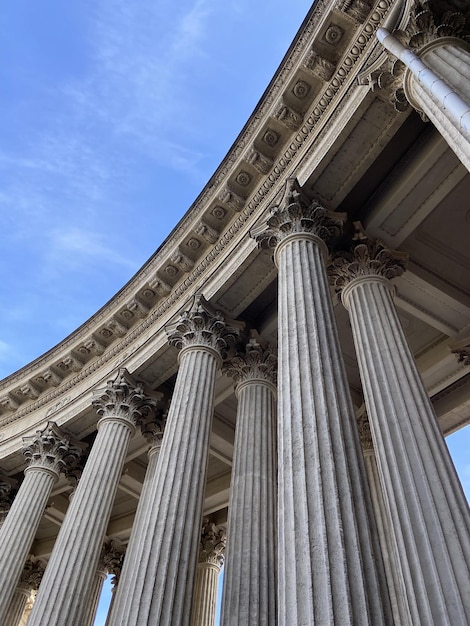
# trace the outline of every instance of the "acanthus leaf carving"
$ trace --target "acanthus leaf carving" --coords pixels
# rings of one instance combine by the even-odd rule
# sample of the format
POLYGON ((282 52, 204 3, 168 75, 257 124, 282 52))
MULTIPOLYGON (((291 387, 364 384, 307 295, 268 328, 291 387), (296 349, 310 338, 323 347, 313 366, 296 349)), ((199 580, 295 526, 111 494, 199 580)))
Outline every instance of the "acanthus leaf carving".
POLYGON ((215 526, 215 524, 210 522, 208 518, 203 518, 200 540, 199 562, 213 564, 219 567, 223 566, 226 543, 226 532, 224 528, 215 526))
POLYGON ((36 431, 34 435, 23 437, 23 452, 24 456, 28 462, 28 469, 33 468, 41 468, 50 470, 58 474, 63 473, 77 465, 84 450, 87 446, 86 444, 77 440, 57 426, 54 422, 48 422, 44 429, 36 431))
POLYGON ((146 389, 143 383, 135 379, 130 374, 125 368, 120 368, 115 378, 107 381, 106 387, 95 390, 93 394, 92 403, 95 410, 101 418, 110 417, 119 418, 131 422, 134 426, 149 418, 155 411, 157 403, 157 399, 151 391, 146 389))
POLYGON ((242 322, 227 319, 221 312, 214 309, 201 294, 196 294, 193 299, 188 309, 180 313, 176 322, 166 327, 169 344, 181 349, 192 346, 205 346, 218 352, 222 359, 226 358, 229 349, 234 344, 244 325, 242 322))
POLYGON ((216 242, 219 236, 219 232, 214 228, 205 222, 201 218, 195 228, 195 233, 202 237, 207 243, 212 244, 216 242))
POLYGON ((359 232, 352 242, 349 250, 341 250, 337 252, 328 269, 329 278, 337 293, 340 293, 353 279, 369 276, 379 276, 387 279, 391 279, 401 275, 406 269, 408 254, 390 249, 381 242, 367 238, 363 232, 359 232))
POLYGON ((296 233, 311 233, 324 241, 327 246, 331 245, 333 241, 337 239, 341 233, 344 220, 343 214, 336 214, 328 211, 316 201, 308 198, 295 178, 289 178, 286 182, 283 196, 279 204, 272 207, 270 217, 263 223, 253 229, 250 235, 257 240, 259 246, 263 248, 274 248, 285 238, 296 233))
POLYGON ((230 376, 232 376, 237 383, 242 383, 251 380, 264 380, 276 386, 277 378, 277 358, 276 351, 273 346, 267 345, 255 331, 252 331, 250 337, 245 346, 241 349, 224 364, 224 370, 230 376))

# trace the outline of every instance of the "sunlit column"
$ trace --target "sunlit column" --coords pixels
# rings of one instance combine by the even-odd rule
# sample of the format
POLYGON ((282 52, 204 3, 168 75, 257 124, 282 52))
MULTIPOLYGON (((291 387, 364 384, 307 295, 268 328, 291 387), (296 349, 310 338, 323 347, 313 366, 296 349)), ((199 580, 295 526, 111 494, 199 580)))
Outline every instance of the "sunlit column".
POLYGON ((393 35, 384 28, 378 28, 377 37, 386 49, 403 62, 407 69, 404 78, 404 88, 408 101, 419 111, 423 112, 430 119, 465 166, 470 172, 470 48, 465 42, 457 38, 447 37, 439 38, 424 46, 418 54, 404 45, 393 35))
POLYGON ((276 415, 275 408, 277 372, 277 358, 274 352, 262 344, 262 340, 253 333, 245 348, 227 362, 226 371, 235 378, 238 403, 230 497, 227 544, 227 556, 225 565, 221 623, 225 626, 232 624, 242 624, 246 626, 268 626, 276 623, 276 509, 277 505, 276 496, 277 473, 275 433, 276 429, 276 415))
POLYGON ((61 430, 56 424, 49 422, 43 430, 38 430, 35 435, 24 438, 24 454, 29 463, 25 471, 23 481, 0 530, 0 624, 2 624, 31 547, 53 486, 62 471, 78 462, 83 446, 61 430))
POLYGON ((180 349, 178 375, 175 384, 156 472, 157 476, 151 487, 151 505, 145 513, 146 523, 139 544, 135 543, 132 555, 127 554, 110 621, 111 626, 132 625, 186 626, 190 621, 194 579, 198 555, 199 537, 203 506, 211 427, 214 403, 215 377, 228 345, 233 342, 241 324, 225 320, 221 313, 214 311, 201 295, 196 295, 188 311, 184 311, 173 325, 167 329, 170 343, 180 349))
POLYGON ((155 401, 144 389, 143 385, 134 380, 126 370, 121 369, 116 377, 94 393, 93 404, 99 416, 97 435, 54 546, 29 622, 29 626, 45 626, 82 625, 89 595, 92 588, 103 541, 128 448, 129 441, 137 423, 154 411, 155 401))
POLYGON ((155 484, 159 479, 159 475, 157 471, 157 465, 162 443, 165 424, 167 415, 162 411, 157 411, 155 416, 141 426, 142 433, 150 445, 148 452, 148 463, 129 541, 126 552, 126 567, 122 562, 118 577, 116 574, 113 582, 112 595, 106 626, 119 619, 114 613, 118 608, 123 600, 115 600, 118 596, 118 582, 122 577, 124 586, 128 580, 138 568, 142 542, 146 538, 148 530, 148 513, 152 510, 155 484))
POLYGON ((219 528, 206 518, 203 522, 200 540, 200 549, 195 581, 191 626, 214 626, 215 622, 217 603, 217 595, 219 576, 224 559, 226 539, 225 529, 219 528))
POLYGON ((331 271, 331 278, 349 313, 380 477, 398 548, 398 560, 401 566, 412 624, 435 624, 451 626, 463 626, 470 623, 470 519, 468 506, 427 393, 421 379, 412 353, 408 345, 393 301, 394 287, 390 280, 404 271, 405 255, 389 250, 381 243, 359 238, 354 242, 350 251, 338 253, 331 271))
POLYGON ((289 179, 279 205, 273 208, 265 226, 257 228, 252 232, 262 246, 273 248, 279 273, 278 318, 279 347, 278 418, 279 475, 278 518, 279 529, 278 564, 278 601, 280 626, 305 626, 329 624, 369 624, 374 626, 390 622, 391 616, 385 582, 377 572, 369 523, 371 509, 358 433, 336 329, 325 266, 328 250, 327 245, 339 232, 339 218, 308 199, 294 179, 289 179))

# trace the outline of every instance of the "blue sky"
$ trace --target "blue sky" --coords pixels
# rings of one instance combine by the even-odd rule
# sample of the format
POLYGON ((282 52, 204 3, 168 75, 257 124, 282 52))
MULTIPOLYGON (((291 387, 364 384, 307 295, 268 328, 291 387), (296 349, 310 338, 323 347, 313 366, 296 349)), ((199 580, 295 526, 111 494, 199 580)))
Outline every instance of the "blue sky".
MULTIPOLYGON (((202 0, 83 0, 78 2, 17 0, 3 4, 0 10, 0 94, 3 111, 0 122, 0 231, 2 236, 0 274, 0 379, 47 351, 85 321, 113 296, 152 254, 195 199, 231 145, 265 89, 311 4, 308 0, 258 2, 202 0)), ((466 431, 452 437, 453 453, 468 489, 470 482, 470 432, 466 431)))

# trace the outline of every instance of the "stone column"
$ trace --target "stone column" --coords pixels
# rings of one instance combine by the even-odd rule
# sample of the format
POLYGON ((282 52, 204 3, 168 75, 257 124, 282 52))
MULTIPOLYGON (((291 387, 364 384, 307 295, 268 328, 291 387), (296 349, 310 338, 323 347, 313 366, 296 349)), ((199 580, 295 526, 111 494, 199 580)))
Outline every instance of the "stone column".
POLYGON ((113 605, 122 570, 126 549, 122 543, 115 540, 112 540, 109 547, 106 558, 106 564, 108 573, 112 575, 111 583, 112 585, 111 591, 112 595, 105 626, 108 626, 113 605))
POLYGON ((403 44, 384 28, 379 28, 377 32, 378 39, 387 50, 402 61, 407 68, 404 77, 404 89, 407 99, 414 108, 425 114, 436 127, 465 166, 470 170, 470 57, 469 46, 460 39, 452 37, 442 37, 428 43, 420 49, 418 54, 403 44))
POLYGON ((145 511, 145 531, 134 540, 127 553, 110 621, 111 626, 132 625, 186 626, 190 622, 194 576, 196 570, 213 408, 216 373, 228 344, 233 342, 238 332, 239 324, 225 321, 221 314, 213 310, 201 295, 197 295, 188 310, 183 312, 176 323, 167 329, 170 343, 180 348, 179 361, 180 365, 166 424, 161 450, 154 477, 148 493, 149 501, 145 511))
POLYGON ((22 617, 23 617, 27 604, 31 597, 33 592, 37 591, 43 576, 46 564, 32 557, 27 560, 21 575, 6 615, 1 626, 19 626, 22 617))
POLYGON ((388 250, 381 243, 358 239, 349 252, 339 253, 331 270, 331 277, 349 313, 380 477, 395 536, 413 624, 438 624, 442 626, 463 626, 470 623, 470 544, 469 539, 470 519, 468 506, 435 415, 401 326, 393 300, 394 288, 390 280, 404 271, 405 255, 388 250))
POLYGON ((276 426, 275 406, 277 371, 277 358, 273 351, 262 345, 262 340, 253 334, 244 351, 229 361, 226 369, 235 379, 238 404, 231 486, 228 525, 227 555, 225 568, 221 623, 225 626, 232 624, 242 624, 246 626, 271 626, 276 624, 276 495, 277 472, 275 432, 276 426))
MULTIPOLYGON (((147 532, 148 518, 148 513, 152 506, 154 483, 158 481, 157 464, 162 443, 166 418, 166 414, 159 410, 153 419, 141 424, 141 430, 142 434, 150 444, 150 448, 148 452, 148 463, 129 541, 126 552, 129 572, 138 568, 138 557, 141 543, 147 532)), ((122 576, 123 563, 121 562, 118 575, 116 574, 113 582, 112 597, 107 619, 106 626, 112 624, 114 618, 119 619, 114 614, 118 589, 118 582, 122 576)))
POLYGON ((60 474, 65 468, 78 462, 83 446, 61 430, 53 422, 49 422, 43 430, 38 430, 35 435, 24 438, 24 454, 29 463, 25 471, 24 479, 0 531, 0 625, 4 619, 21 573, 27 559, 35 535, 53 486, 60 474))
POLYGON ((105 388, 97 390, 93 397, 93 404, 99 416, 97 435, 54 546, 37 598, 30 617, 29 626, 56 626, 82 624, 88 598, 92 588, 105 533, 128 448, 129 441, 137 422, 154 410, 155 401, 145 393, 143 385, 135 381, 126 370, 120 369, 115 379, 108 382, 105 388))
POLYGON ((225 530, 218 527, 205 518, 203 522, 200 541, 199 562, 198 562, 195 582, 191 626, 215 626, 218 583, 220 572, 224 559, 226 540, 225 530))
POLYGON ((369 523, 372 514, 355 418, 339 344, 325 267, 328 250, 324 240, 330 242, 339 232, 339 216, 330 215, 315 202, 308 201, 295 179, 288 179, 281 203, 273 209, 265 227, 256 228, 252 233, 261 245, 275 248, 275 259, 279 272, 279 331, 278 435, 279 497, 278 600, 280 625, 310 626, 314 624, 370 624, 374 626, 391 622, 388 594, 381 586, 384 582, 377 572, 369 523))
POLYGON ((371 496, 383 559, 394 621, 397 626, 413 626, 400 564, 399 565, 398 549, 389 511, 384 498, 382 486, 380 482, 378 469, 367 412, 363 404, 357 418, 360 437, 371 496))
POLYGON ((88 600, 83 619, 83 626, 93 626, 104 582, 107 577, 107 572, 103 560, 103 554, 102 552, 94 578, 90 593, 88 597, 88 600))

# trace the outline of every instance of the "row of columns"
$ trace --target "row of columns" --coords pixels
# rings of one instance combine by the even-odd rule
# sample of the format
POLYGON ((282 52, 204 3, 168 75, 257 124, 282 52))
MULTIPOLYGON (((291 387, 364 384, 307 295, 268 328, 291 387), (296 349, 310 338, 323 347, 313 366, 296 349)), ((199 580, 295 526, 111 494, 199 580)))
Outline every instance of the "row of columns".
MULTIPOLYGON (((272 248, 279 273, 279 361, 276 386, 276 355, 254 333, 235 358, 228 353, 241 333, 241 324, 225 318, 198 295, 168 331, 169 342, 179 348, 179 369, 168 414, 158 411, 158 398, 123 370, 92 398, 100 418, 97 435, 52 552, 29 621, 30 626, 83 626, 93 597, 94 577, 99 568, 100 551, 131 435, 138 424, 150 440, 149 463, 121 575, 108 620, 108 626, 188 626, 194 622, 193 595, 201 599, 200 580, 206 577, 206 589, 213 589, 215 573, 197 567, 216 373, 222 366, 235 378, 238 404, 222 616, 222 625, 403 624, 443 624, 463 626, 469 622, 469 511, 447 449, 403 333, 393 301, 392 278, 404 271, 404 257, 358 234, 347 251, 337 252, 331 264, 328 256, 342 229, 342 220, 308 199, 295 179, 289 179, 283 197, 265 223, 251 233, 263 247, 272 248), (340 295, 350 315, 375 453, 376 471, 363 457, 336 329, 330 293, 330 281, 340 295), (371 500, 367 475, 380 483, 382 501, 371 500), (379 554, 391 552, 385 569, 379 554), (275 394, 278 398, 276 455, 275 394)), ((28 443, 29 467, 0 534, 0 591, 8 608, 53 483, 66 460, 76 464, 81 447, 51 425, 28 443)), ((200 614, 213 615, 213 595, 203 600, 210 606, 200 614)))

